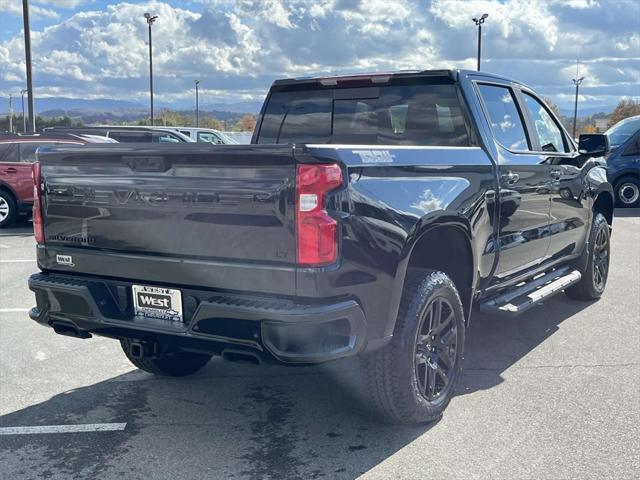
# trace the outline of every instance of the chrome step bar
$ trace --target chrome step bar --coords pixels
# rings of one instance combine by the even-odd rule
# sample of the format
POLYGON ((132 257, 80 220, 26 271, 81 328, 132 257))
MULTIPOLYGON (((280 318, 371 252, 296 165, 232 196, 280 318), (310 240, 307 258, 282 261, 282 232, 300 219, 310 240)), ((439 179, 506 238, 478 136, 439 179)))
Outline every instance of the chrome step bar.
POLYGON ((581 273, 568 267, 565 267, 542 274, 523 284, 518 285, 512 289, 481 302, 480 305, 480 311, 487 314, 515 316, 521 314, 542 301, 562 291, 568 287, 578 282, 581 278, 581 273))

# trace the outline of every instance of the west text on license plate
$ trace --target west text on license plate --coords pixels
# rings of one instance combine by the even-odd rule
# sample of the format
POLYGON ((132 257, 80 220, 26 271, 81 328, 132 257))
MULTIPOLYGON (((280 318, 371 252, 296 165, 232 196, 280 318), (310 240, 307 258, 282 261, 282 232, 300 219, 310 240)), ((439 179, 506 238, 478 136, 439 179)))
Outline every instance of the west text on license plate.
POLYGON ((164 319, 179 322, 183 322, 183 314, 181 296, 180 290, 159 287, 138 285, 133 285, 132 288, 135 314, 141 316, 164 319))

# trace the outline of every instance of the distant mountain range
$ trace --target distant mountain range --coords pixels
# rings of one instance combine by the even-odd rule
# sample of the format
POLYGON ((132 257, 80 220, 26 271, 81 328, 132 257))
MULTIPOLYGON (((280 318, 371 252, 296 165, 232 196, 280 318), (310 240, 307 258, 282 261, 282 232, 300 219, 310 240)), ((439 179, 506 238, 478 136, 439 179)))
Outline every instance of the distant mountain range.
MULTIPOLYGON (((597 113, 604 113, 608 116, 614 109, 616 105, 586 107, 582 108, 578 104, 578 117, 589 117, 597 113)), ((560 112, 562 115, 569 116, 573 117, 573 108, 560 108, 560 112)))
MULTIPOLYGON (((37 113, 47 116, 58 116, 62 115, 81 116, 92 113, 103 113, 112 114, 116 117, 137 113, 143 113, 147 111, 149 104, 122 100, 108 99, 80 99, 61 97, 46 97, 42 98, 35 98, 35 109, 37 113)), ((263 102, 245 101, 244 102, 201 104, 200 112, 224 112, 236 114, 246 113, 257 114, 263 102)), ((178 102, 171 104, 157 102, 155 106, 157 110, 164 108, 184 111, 195 110, 194 106, 184 102, 178 102)), ((13 97, 13 110, 15 114, 22 114, 21 97, 13 97)), ((0 114, 4 115, 8 114, 8 97, 0 97, 0 114)), ((25 109, 27 108, 25 98, 25 109)))
MULTIPOLYGON (((138 102, 110 99, 82 99, 62 97, 35 98, 35 108, 37 113, 47 116, 58 116, 67 115, 71 117, 84 117, 93 114, 102 114, 116 118, 128 117, 134 114, 143 114, 147 112, 149 105, 145 102, 138 102)), ((217 118, 224 119, 246 113, 258 114, 262 104, 262 100, 258 101, 246 101, 227 103, 205 103, 200 105, 200 112, 210 112, 217 118)), ((609 113, 616 107, 609 105, 593 106, 583 108, 579 106, 578 117, 587 117, 600 112, 609 113)), ((195 108, 193 104, 182 102, 169 103, 157 102, 155 106, 157 111, 163 108, 168 108, 180 111, 193 111, 195 108)), ((0 97, 0 114, 6 115, 8 111, 8 97, 0 97)), ((22 109, 20 97, 13 97, 13 113, 20 114, 22 109)), ((560 108, 561 115, 573 116, 573 108, 560 108)))

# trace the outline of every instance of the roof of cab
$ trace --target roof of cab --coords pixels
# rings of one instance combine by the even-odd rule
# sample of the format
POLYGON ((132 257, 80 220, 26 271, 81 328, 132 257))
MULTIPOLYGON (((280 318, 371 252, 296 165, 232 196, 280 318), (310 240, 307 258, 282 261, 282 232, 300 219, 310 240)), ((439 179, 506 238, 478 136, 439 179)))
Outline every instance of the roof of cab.
POLYGON ((499 75, 481 71, 461 69, 439 69, 437 70, 404 70, 385 72, 372 72, 337 75, 333 75, 309 77, 287 78, 274 81, 272 87, 281 87, 289 85, 314 84, 320 83, 326 86, 334 85, 341 81, 359 80, 372 79, 372 83, 376 83, 374 79, 379 78, 406 78, 429 77, 446 77, 452 80, 457 81, 460 75, 502 80, 518 84, 522 83, 499 75))

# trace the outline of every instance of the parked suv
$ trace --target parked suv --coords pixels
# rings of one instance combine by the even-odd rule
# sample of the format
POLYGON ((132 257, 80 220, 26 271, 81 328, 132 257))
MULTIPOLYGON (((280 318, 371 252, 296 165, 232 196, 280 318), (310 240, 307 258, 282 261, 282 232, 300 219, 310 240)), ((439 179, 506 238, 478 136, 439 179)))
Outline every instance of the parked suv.
POLYGON ((30 213, 33 202, 33 192, 32 169, 31 164, 36 161, 35 151, 41 146, 62 145, 82 145, 88 143, 96 143, 98 137, 90 138, 72 135, 49 136, 45 135, 0 135, 0 229, 9 225, 19 216, 30 213))

